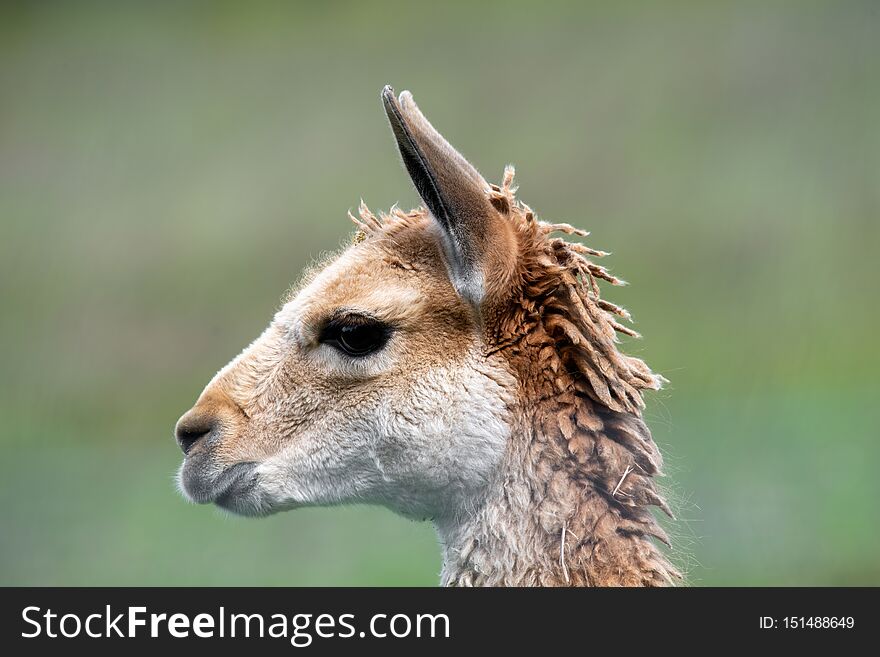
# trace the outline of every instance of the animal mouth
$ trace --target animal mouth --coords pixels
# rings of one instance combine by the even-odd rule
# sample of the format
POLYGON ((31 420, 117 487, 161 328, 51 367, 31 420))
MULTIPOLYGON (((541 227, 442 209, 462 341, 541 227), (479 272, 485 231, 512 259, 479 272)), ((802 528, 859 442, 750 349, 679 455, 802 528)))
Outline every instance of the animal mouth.
POLYGON ((217 467, 206 454, 201 453, 188 455, 179 471, 179 482, 182 493, 193 502, 201 504, 213 503, 227 510, 252 516, 257 509, 253 508, 258 501, 256 493, 258 479, 256 471, 258 462, 240 462, 224 468, 218 472, 217 467))

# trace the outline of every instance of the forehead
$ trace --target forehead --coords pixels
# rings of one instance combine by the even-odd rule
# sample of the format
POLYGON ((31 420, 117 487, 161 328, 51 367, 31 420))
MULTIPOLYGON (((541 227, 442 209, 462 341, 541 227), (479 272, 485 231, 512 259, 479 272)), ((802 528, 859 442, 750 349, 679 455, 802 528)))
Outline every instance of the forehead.
POLYGON ((277 320, 297 330, 301 339, 308 342, 328 317, 341 311, 366 313, 384 321, 400 326, 437 323, 445 330, 470 328, 470 314, 451 284, 441 252, 438 233, 429 218, 405 225, 393 225, 371 235, 364 241, 349 247, 311 278, 278 313, 277 320))

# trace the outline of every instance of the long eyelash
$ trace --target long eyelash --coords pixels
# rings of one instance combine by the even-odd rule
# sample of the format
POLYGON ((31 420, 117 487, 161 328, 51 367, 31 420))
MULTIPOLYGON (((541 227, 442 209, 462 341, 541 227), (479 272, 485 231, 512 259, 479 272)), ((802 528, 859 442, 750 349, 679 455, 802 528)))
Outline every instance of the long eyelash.
POLYGON ((372 324, 384 325, 385 324, 370 317, 362 315, 341 315, 343 316, 333 317, 326 322, 321 330, 319 340, 322 340, 330 331, 337 332, 343 328, 350 326, 368 326, 372 324))
POLYGON ((351 324, 359 324, 378 323, 385 324, 381 320, 369 313, 359 310, 344 308, 339 308, 330 314, 325 321, 324 326, 325 328, 332 325, 348 323, 351 324))

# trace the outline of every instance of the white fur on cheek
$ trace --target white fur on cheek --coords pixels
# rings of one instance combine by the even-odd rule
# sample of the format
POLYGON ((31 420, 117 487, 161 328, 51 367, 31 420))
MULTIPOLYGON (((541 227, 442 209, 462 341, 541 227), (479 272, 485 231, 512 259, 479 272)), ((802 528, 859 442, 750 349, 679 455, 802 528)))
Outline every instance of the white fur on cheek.
POLYGON ((486 488, 503 456, 509 435, 506 392, 485 370, 486 364, 471 356, 466 363, 431 370, 417 381, 400 397, 385 400, 378 434, 374 442, 372 453, 376 467, 382 473, 381 502, 406 515, 429 518, 453 513, 472 501, 486 488))
POLYGON ((498 381, 508 374, 472 355, 466 362, 428 370, 401 389, 381 394, 375 402, 336 416, 312 430, 292 438, 286 449, 263 462, 257 469, 263 499, 277 510, 305 505, 363 502, 382 504, 405 515, 418 518, 435 517, 457 512, 487 487, 504 454, 509 432, 507 392, 498 381))

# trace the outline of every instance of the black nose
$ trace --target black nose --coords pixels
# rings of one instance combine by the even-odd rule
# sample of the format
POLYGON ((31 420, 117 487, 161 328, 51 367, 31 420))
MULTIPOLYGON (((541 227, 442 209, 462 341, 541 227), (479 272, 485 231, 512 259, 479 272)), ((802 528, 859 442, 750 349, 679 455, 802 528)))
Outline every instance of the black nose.
POLYGON ((195 413, 191 411, 185 414, 178 422, 175 429, 175 434, 177 442, 185 455, 189 453, 200 441, 210 435, 214 430, 217 424, 216 420, 213 416, 201 413, 195 413))

